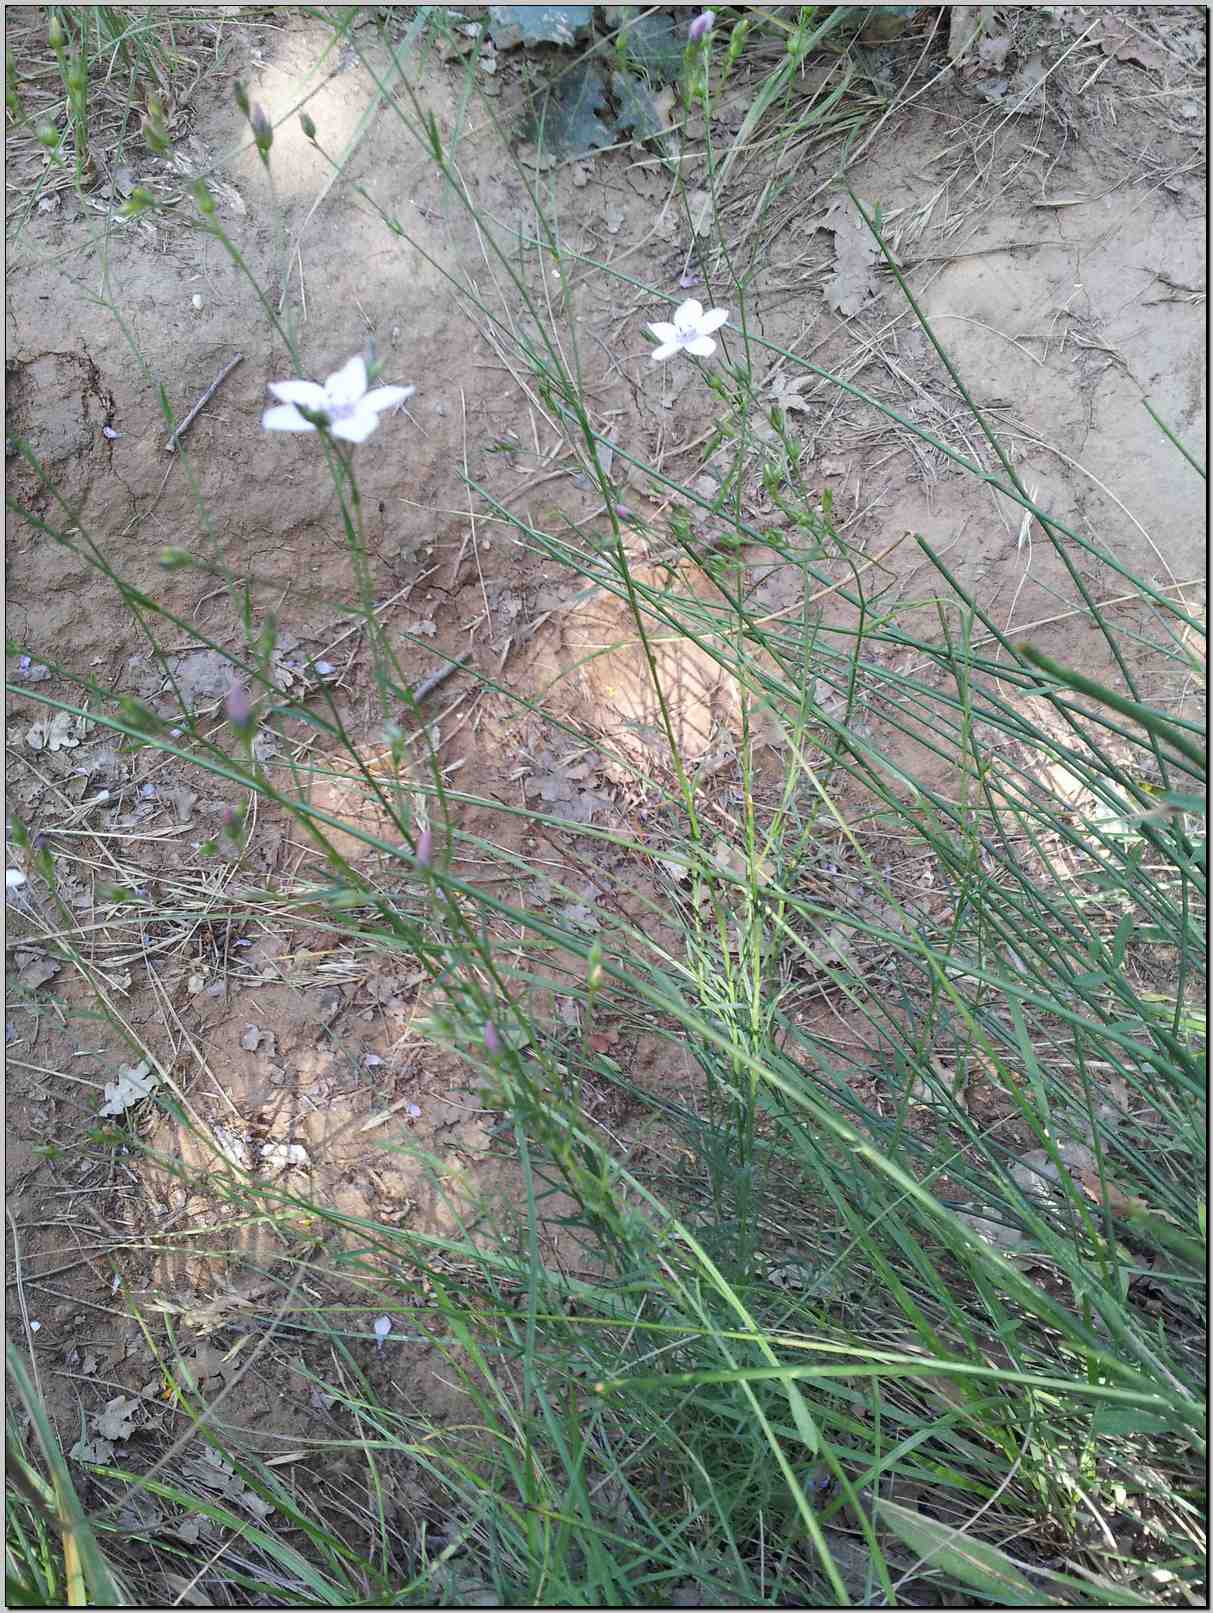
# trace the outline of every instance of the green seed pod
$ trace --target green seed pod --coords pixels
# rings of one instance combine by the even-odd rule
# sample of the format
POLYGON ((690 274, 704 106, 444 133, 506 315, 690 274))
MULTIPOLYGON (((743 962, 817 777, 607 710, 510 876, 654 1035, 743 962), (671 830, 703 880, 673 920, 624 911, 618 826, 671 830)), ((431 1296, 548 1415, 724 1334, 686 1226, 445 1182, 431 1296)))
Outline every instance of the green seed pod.
POLYGON ((316 126, 312 118, 305 112, 300 115, 300 123, 305 137, 310 141, 314 142, 316 137, 316 126))
POLYGON ((53 51, 58 52, 64 47, 65 35, 61 20, 57 13, 52 13, 48 27, 48 41, 53 51))
POLYGON ((44 123, 38 126, 36 133, 39 143, 49 150, 59 147, 61 137, 58 131, 52 124, 44 123))
POLYGON ((204 182, 200 179, 195 182, 193 191, 196 204, 200 212, 209 218, 215 214, 215 202, 204 182))
POLYGON ((236 81, 233 91, 238 108, 247 119, 250 115, 250 103, 247 90, 243 83, 236 81))
POLYGON ((160 559, 160 564, 163 569, 171 571, 186 569, 192 565, 192 557, 189 552, 179 547, 167 546, 162 552, 160 559))

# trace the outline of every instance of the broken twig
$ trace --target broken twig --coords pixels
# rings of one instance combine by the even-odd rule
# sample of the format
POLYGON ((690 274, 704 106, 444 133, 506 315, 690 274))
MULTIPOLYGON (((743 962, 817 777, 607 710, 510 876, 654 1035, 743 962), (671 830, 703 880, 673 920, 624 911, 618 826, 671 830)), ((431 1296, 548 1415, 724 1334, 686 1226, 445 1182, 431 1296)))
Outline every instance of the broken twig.
POLYGON ((167 451, 172 451, 202 409, 210 400, 227 377, 242 360, 243 354, 237 354, 225 367, 214 381, 199 398, 182 422, 176 427, 165 446, 167 451))
POLYGON ((423 701, 457 671, 468 664, 472 658, 471 652, 465 652, 462 656, 442 667, 416 684, 411 692, 411 699, 414 704, 419 704, 423 701))

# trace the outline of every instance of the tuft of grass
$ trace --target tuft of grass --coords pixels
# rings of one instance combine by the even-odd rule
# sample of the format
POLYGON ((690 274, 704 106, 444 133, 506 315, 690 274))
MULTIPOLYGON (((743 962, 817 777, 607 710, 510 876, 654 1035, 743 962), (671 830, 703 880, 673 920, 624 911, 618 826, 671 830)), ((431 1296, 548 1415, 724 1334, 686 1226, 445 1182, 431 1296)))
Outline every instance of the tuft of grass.
POLYGON ((174 145, 189 133, 194 96, 224 62, 234 21, 205 8, 130 6, 51 6, 9 9, 5 18, 7 216, 11 251, 34 212, 59 206, 63 193, 74 190, 83 207, 116 217, 132 216, 127 199, 145 190, 169 204, 181 198, 181 176, 172 159, 174 145))

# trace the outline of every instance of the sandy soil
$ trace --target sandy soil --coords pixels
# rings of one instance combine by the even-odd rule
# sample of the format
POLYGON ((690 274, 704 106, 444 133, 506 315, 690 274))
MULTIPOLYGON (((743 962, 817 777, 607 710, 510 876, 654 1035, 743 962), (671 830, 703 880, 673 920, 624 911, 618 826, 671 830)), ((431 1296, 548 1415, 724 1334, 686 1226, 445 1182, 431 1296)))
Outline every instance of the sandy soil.
MULTIPOLYGON (((1039 502, 1198 610, 1205 548, 1203 486, 1148 419, 1144 397, 1193 450, 1205 436, 1203 21, 1163 35, 1141 8, 1064 8, 1019 17, 1003 61, 948 72, 942 40, 920 64, 913 104, 892 112, 850 171, 855 194, 882 207, 887 235, 921 306, 1039 502)), ((254 29, 193 108, 174 149, 183 170, 218 172, 218 212, 258 281, 286 296, 309 373, 321 378, 373 336, 389 380, 418 390, 358 458, 379 619, 411 681, 469 650, 478 669, 654 767, 647 689, 635 648, 585 660, 629 631, 609 598, 565 610, 576 581, 511 538, 462 478, 548 531, 594 528, 596 506, 549 415, 523 394, 471 298, 525 330, 473 227, 355 57, 315 75, 325 41, 310 23, 254 29), (365 130, 339 184, 291 118, 279 128, 272 153, 281 224, 229 94, 239 75, 276 119, 303 97, 330 152, 365 130), (357 186, 401 221, 398 239, 372 214, 357 186)), ((123 755, 100 729, 34 753, 27 732, 43 714, 17 656, 9 657, 8 801, 60 857, 81 948, 115 1015, 181 1082, 199 1119, 246 1162, 295 1147, 307 1158, 278 1177, 355 1216, 451 1232, 478 1187, 509 1200, 517 1178, 472 1074, 418 1038, 420 972, 388 953, 370 971, 315 919, 283 933, 206 917, 232 880, 295 881, 320 868, 291 826, 263 811, 243 862, 200 870, 196 846, 220 832, 230 791, 152 750, 123 755), (174 915, 138 934, 88 930, 102 886, 132 878, 174 915), (406 1151, 432 1153, 444 1192, 406 1151)), ((220 571, 253 584, 260 623, 273 613, 284 663, 328 659, 340 715, 368 755, 383 750, 370 660, 349 608, 358 590, 328 477, 311 441, 260 432, 267 383, 292 372, 246 278, 188 222, 188 194, 168 220, 111 227, 114 199, 57 194, 11 242, 6 296, 6 431, 24 435, 57 484, 54 500, 10 457, 9 496, 51 524, 78 523, 128 585, 158 596, 180 624, 168 650, 195 705, 217 705, 227 674, 194 634, 239 652, 244 632, 220 571), (185 455, 167 452, 160 384, 180 418, 235 354, 243 358, 189 430, 185 455), (208 558, 211 572, 159 568, 166 544, 208 558)), ((273 1258, 254 1228, 232 1227, 221 1199, 90 1143, 98 1086, 133 1054, 66 965, 46 978, 29 915, 9 905, 9 1284, 19 1261, 38 1349, 65 1425, 156 1376, 128 1307, 170 1303, 203 1361, 214 1329, 259 1315, 256 1268, 273 1258)), ((541 175, 568 249, 673 292, 693 252, 713 288, 725 248, 746 268, 751 329, 866 389, 960 453, 991 460, 943 368, 888 275, 847 257, 846 220, 829 185, 837 148, 819 152, 750 232, 764 174, 742 164, 706 237, 695 238, 652 154, 634 147, 541 175), (831 307, 829 287, 842 272, 855 276, 855 311, 831 307)), ((782 368, 758 353, 755 372, 767 398, 782 397, 815 487, 830 490, 850 542, 876 556, 907 530, 924 534, 1008 632, 1025 631, 1057 658, 1102 671, 1101 641, 1071 606, 1061 561, 1019 512, 904 431, 824 382, 780 392, 782 368)), ((642 325, 663 310, 581 266, 547 293, 570 299, 589 396, 622 450, 710 492, 728 458, 703 459, 713 404, 692 370, 650 365, 642 325)), ((648 807, 627 769, 578 773, 567 746, 510 700, 455 677, 435 700, 443 765, 457 790, 525 809, 543 802, 636 832, 648 807)), ((7 635, 32 656, 173 709, 130 612, 85 563, 28 523, 8 519, 7 635)), ((455 149, 461 182, 498 231, 532 227, 527 195, 478 102, 461 109, 459 64, 433 61, 417 89, 455 149)), ((223 1414, 268 1450, 333 1426, 280 1350, 242 1381, 223 1414)), ((685 744, 700 759, 727 732, 735 702, 709 659, 676 644, 662 649, 685 744)), ((352 1340, 371 1376, 437 1416, 457 1405, 419 1325, 417 1342, 376 1353, 372 1339, 352 1340)), ((369 810, 297 730, 285 731, 277 761, 308 760, 315 803, 357 822, 369 810)), ((907 541, 875 569, 882 609, 935 592, 920 551, 907 541)), ((459 826, 526 854, 560 855, 525 821, 466 806, 459 826)), ((668 1049, 625 1025, 615 1051, 644 1083, 685 1082, 668 1049)), ((645 483, 633 488, 639 557, 662 549, 671 512, 645 483)), ((751 580, 770 612, 795 606, 801 577, 752 553, 751 580)), ((903 80, 922 50, 923 39, 871 50, 869 71, 903 80)), ((501 55, 494 109, 507 128, 522 93, 517 67, 501 55)), ((148 1140, 189 1167, 190 1149, 165 1120, 148 1140)), ((627 867, 591 869, 599 896, 627 867)), ((1178 685, 1145 690, 1162 703, 1191 697, 1178 685)), ((739 120, 730 104, 714 134, 727 143, 739 120)), ((69 696, 53 672, 37 692, 69 696)), ((626 1134, 628 1113, 600 1113, 626 1134)))

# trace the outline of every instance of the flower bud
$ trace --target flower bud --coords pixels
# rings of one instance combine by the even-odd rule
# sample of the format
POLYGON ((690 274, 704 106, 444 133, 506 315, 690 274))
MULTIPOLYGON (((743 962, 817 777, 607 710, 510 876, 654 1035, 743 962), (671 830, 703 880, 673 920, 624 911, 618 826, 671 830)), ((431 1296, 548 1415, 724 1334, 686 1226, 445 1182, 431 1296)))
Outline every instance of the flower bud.
POLYGON ((60 142, 60 133, 51 123, 43 123, 37 127, 36 136, 38 142, 49 150, 57 147, 60 142))
POLYGON ((268 155, 274 139, 273 128, 268 117, 259 103, 252 107, 250 121, 255 143, 263 161, 268 161, 268 155))
POLYGON ((119 211, 119 217, 126 218, 133 218, 149 208, 155 205, 155 196, 143 186, 136 186, 132 190, 127 200, 119 211))
POLYGON ((693 18, 688 31, 688 39, 690 44, 698 44, 707 34, 711 29, 715 20, 715 13, 709 8, 693 18))
POLYGON ((165 725, 155 712, 141 702, 130 696, 122 696, 119 700, 120 715, 127 726, 137 732, 151 734, 162 732, 165 725))
POLYGON ((192 557, 189 552, 179 547, 168 546, 161 552, 160 565, 167 570, 176 570, 188 568, 192 563, 192 557))
POLYGON ((215 205, 214 200, 204 182, 200 179, 195 182, 193 189, 196 204, 200 212, 208 217, 213 216, 215 212, 215 205))
POLYGON ((431 828, 427 827, 422 830, 417 839, 415 858, 418 868, 427 869, 431 866, 433 850, 433 834, 431 828))
POLYGON ((250 117, 250 103, 246 87, 238 80, 233 87, 234 98, 239 109, 246 118, 250 117))
POLYGON ((227 719, 241 736, 249 736, 255 726, 253 707, 247 691, 241 685, 232 685, 224 701, 224 709, 227 719))
POLYGON ((500 1057, 504 1048, 499 1032, 492 1021, 487 1021, 484 1026, 483 1033, 483 1042, 485 1050, 489 1057, 494 1059, 500 1057))
POLYGON ((300 115, 300 122, 303 133, 308 140, 314 142, 316 137, 316 126, 312 118, 305 112, 300 115))
POLYGON ((52 50, 57 52, 62 49, 65 39, 62 23, 57 13, 52 13, 48 27, 48 41, 52 50))

